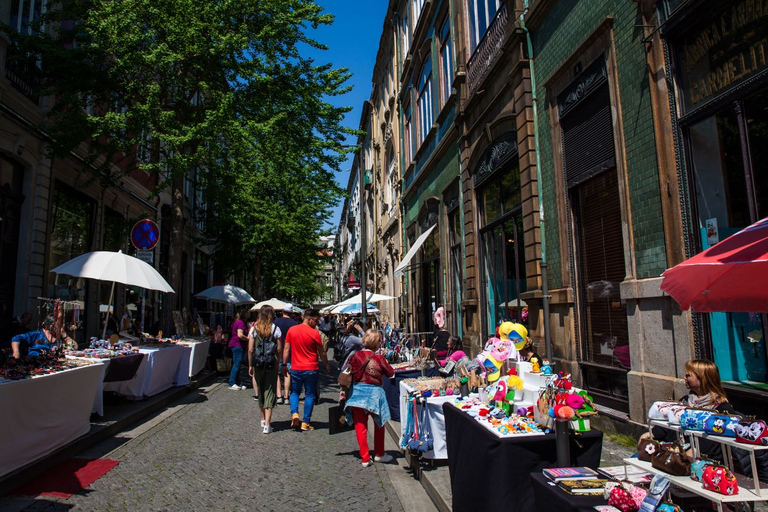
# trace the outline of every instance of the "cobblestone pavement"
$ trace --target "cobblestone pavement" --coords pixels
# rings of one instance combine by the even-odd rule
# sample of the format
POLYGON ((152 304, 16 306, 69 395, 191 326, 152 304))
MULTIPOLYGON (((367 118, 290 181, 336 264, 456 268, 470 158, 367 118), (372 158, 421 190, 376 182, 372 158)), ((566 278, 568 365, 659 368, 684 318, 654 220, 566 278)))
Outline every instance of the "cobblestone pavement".
POLYGON ((313 412, 314 432, 298 432, 290 429, 290 409, 288 405, 277 405, 273 419, 274 433, 265 435, 261 432, 257 403, 252 400, 252 390, 232 391, 222 382, 200 391, 201 398, 137 437, 108 453, 113 447, 105 443, 101 455, 121 461, 117 467, 90 486, 86 492, 68 499, 42 498, 20 502, 20 498, 7 497, 0 500, 0 510, 169 510, 201 511, 220 510, 404 510, 384 465, 378 464, 365 468, 361 466, 354 431, 330 436, 327 430, 328 410, 338 396, 337 387, 322 373, 320 399, 313 412))

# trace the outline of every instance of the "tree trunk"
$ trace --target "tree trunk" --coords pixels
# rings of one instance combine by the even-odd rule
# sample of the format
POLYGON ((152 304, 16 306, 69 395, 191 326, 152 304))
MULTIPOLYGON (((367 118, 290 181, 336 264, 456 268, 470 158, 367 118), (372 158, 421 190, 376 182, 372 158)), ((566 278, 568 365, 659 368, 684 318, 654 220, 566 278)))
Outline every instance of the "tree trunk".
POLYGON ((169 249, 169 283, 176 293, 170 295, 163 312, 164 323, 169 329, 174 327, 172 312, 182 310, 184 294, 182 287, 181 263, 184 245, 184 183, 185 177, 182 175, 173 179, 171 187, 172 200, 171 205, 171 237, 169 249))
POLYGON ((260 283, 261 277, 261 258, 257 258, 255 263, 255 267, 252 276, 252 290, 254 293, 256 299, 260 301, 265 298, 262 294, 260 283))

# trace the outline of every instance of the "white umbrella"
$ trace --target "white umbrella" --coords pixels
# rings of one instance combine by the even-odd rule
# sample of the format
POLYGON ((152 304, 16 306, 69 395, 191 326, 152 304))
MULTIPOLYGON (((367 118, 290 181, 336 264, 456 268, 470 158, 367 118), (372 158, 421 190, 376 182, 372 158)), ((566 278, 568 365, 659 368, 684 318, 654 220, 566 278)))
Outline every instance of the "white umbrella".
MULTIPOLYGON (((368 292, 366 298, 366 303, 373 303, 395 299, 396 297, 387 295, 372 293, 374 292, 368 292)), ((360 293, 355 295, 344 300, 336 305, 362 304, 362 298, 360 293)))
POLYGON ((280 300, 275 298, 271 298, 271 299, 257 303, 251 308, 251 311, 256 311, 260 309, 264 306, 271 306, 273 309, 283 311, 288 304, 280 300))
MULTIPOLYGON (((120 251, 116 252, 104 251, 94 251, 77 257, 51 270, 52 273, 69 275, 74 277, 95 279, 112 282, 109 304, 111 307, 115 283, 117 282, 128 285, 141 287, 146 289, 164 292, 175 293, 173 289, 161 275, 150 265, 134 257, 125 254, 120 251)), ((102 336, 102 339, 106 334, 106 322, 102 336)))
POLYGON ((239 287, 231 285, 224 285, 222 286, 215 286, 207 289, 195 295, 195 297, 202 298, 217 302, 236 305, 256 303, 255 299, 243 289, 239 287))
MULTIPOLYGON (((357 315, 362 313, 362 308, 360 304, 349 304, 340 307, 335 310, 336 313, 346 314, 353 315, 357 315)), ((377 307, 372 304, 367 304, 367 313, 379 313, 380 311, 377 307)))

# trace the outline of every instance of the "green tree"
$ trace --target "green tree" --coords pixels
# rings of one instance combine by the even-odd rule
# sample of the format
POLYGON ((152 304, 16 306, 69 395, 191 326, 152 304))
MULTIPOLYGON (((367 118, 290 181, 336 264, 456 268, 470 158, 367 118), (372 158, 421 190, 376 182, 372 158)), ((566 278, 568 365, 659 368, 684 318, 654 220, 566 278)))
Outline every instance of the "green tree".
POLYGON ((308 282, 318 268, 317 241, 330 207, 342 193, 332 178, 347 152, 342 145, 349 131, 340 126, 347 109, 332 106, 325 99, 345 92, 349 72, 302 56, 301 47, 323 48, 308 35, 309 30, 332 22, 332 16, 311 0, 225 0, 210 2, 190 0, 52 0, 31 35, 5 30, 19 48, 18 54, 39 62, 39 94, 56 97, 44 129, 52 138, 51 153, 65 156, 76 150, 85 160, 84 170, 107 185, 118 181, 135 166, 158 177, 158 191, 171 188, 172 208, 169 282, 178 291, 184 232, 184 179, 191 172, 199 173, 209 202, 205 238, 216 245, 214 259, 230 270, 252 270, 255 283, 268 282, 274 291, 294 295, 312 292, 308 282))

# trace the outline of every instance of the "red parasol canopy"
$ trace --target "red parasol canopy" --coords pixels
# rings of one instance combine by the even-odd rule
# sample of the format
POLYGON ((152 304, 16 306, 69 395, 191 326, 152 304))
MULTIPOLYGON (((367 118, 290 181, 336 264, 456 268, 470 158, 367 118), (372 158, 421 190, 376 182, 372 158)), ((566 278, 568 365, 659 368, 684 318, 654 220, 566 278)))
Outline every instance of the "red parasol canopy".
POLYGON ((768 312, 768 217, 719 242, 708 249, 664 272, 661 289, 673 297, 684 311, 691 307, 697 312, 768 312))

